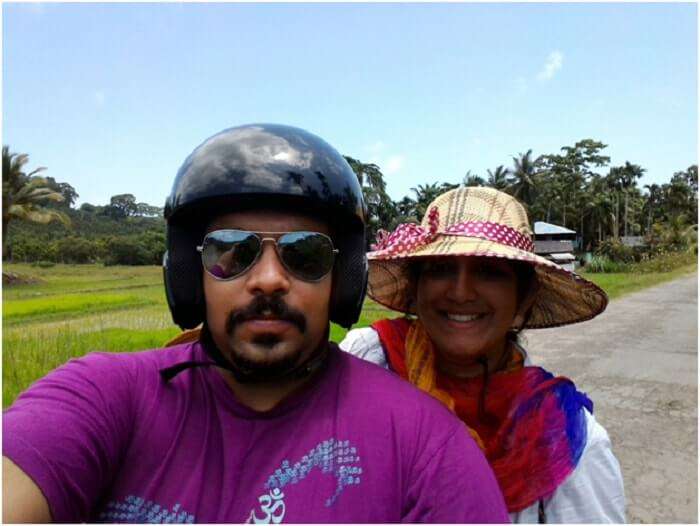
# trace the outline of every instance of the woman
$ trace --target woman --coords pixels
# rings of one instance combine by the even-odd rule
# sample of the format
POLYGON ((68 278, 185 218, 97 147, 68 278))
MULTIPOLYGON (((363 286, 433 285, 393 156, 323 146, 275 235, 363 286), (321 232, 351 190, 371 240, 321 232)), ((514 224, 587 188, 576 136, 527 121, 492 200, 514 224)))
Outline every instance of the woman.
POLYGON ((461 188, 445 193, 432 202, 421 225, 401 225, 390 235, 383 233, 369 256, 369 295, 377 302, 410 316, 376 322, 371 327, 349 331, 340 348, 390 369, 442 401, 464 421, 487 456, 502 489, 513 522, 625 522, 622 476, 605 429, 592 417, 593 403, 565 377, 555 377, 530 361, 517 336, 521 329, 553 327, 591 319, 605 309, 608 297, 596 285, 535 254, 527 215, 522 205, 511 196, 490 188, 461 188))

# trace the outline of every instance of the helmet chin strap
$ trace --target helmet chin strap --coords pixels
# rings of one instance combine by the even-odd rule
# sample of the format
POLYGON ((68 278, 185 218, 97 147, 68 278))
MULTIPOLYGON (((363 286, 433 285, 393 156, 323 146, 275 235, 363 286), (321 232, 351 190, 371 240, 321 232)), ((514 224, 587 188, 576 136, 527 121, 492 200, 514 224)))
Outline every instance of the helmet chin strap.
POLYGON ((160 370, 161 377, 167 382, 186 369, 201 366, 218 366, 230 372, 238 383, 249 384, 258 383, 267 383, 286 379, 297 380, 310 376, 324 365, 329 354, 330 347, 328 343, 329 328, 327 328, 321 343, 304 361, 274 374, 267 373, 263 370, 251 369, 245 369, 235 365, 226 358, 215 343, 205 321, 201 329, 199 342, 212 362, 186 361, 160 370))

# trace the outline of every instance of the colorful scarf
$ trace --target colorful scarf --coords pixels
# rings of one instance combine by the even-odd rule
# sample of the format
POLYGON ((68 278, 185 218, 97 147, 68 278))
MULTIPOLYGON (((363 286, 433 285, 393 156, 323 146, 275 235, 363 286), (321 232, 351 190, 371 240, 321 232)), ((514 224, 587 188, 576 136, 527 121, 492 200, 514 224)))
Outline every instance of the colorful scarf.
POLYGON ((375 322, 372 326, 378 333, 391 368, 401 376, 447 405, 467 426, 484 452, 496 476, 510 512, 518 512, 551 495, 577 465, 586 442, 586 420, 583 407, 592 412, 593 406, 585 394, 578 391, 572 381, 564 377, 555 377, 541 367, 523 367, 523 355, 511 344, 509 359, 504 368, 488 376, 458 379, 441 374, 436 370, 434 352, 429 338, 421 322, 401 318, 375 322), (479 400, 483 395, 484 403, 480 411, 479 400))

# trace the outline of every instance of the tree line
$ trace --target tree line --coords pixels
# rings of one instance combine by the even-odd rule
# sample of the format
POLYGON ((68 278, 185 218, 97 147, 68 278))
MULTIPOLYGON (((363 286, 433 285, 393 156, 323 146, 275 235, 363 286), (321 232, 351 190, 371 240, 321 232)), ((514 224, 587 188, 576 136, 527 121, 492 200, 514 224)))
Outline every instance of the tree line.
MULTIPOLYGON (((672 174, 668 183, 646 185, 640 189, 638 182, 646 169, 628 161, 618 166, 610 166, 610 158, 604 152, 608 145, 592 139, 584 139, 571 146, 564 146, 556 153, 534 156, 532 150, 513 156, 511 166, 500 165, 482 175, 467 171, 460 184, 436 181, 419 185, 411 189, 411 194, 395 201, 387 195, 385 178, 379 166, 346 156, 361 185, 368 211, 368 244, 374 241, 378 228, 390 230, 403 222, 420 222, 431 201, 440 194, 459 186, 490 186, 517 197, 527 208, 531 221, 545 221, 576 230, 581 239, 581 250, 602 251, 620 250, 622 236, 643 236, 652 244, 662 241, 674 248, 684 248, 688 230, 697 233, 698 193, 697 164, 672 174)), ((160 264, 165 247, 165 225, 162 208, 137 201, 133 194, 114 195, 106 205, 82 204, 78 209, 74 206, 79 195, 72 185, 42 175, 45 166, 27 172, 28 154, 11 153, 8 146, 3 146, 3 258, 10 261, 124 264, 160 264)))
POLYGON ((411 189, 412 194, 394 202, 388 195, 380 167, 374 164, 364 164, 355 159, 346 157, 357 174, 364 191, 370 214, 370 237, 373 238, 379 228, 392 229, 399 223, 420 221, 431 201, 445 191, 462 186, 488 186, 508 193, 519 199, 526 206, 531 222, 542 221, 556 224, 576 231, 581 240, 581 250, 594 251, 607 244, 620 242, 621 237, 631 236, 658 237, 670 228, 691 229, 697 226, 698 204, 698 175, 697 164, 675 172, 668 183, 639 186, 639 180, 646 171, 643 167, 628 161, 619 166, 610 166, 610 157, 604 154, 607 144, 591 139, 583 139, 570 146, 563 146, 559 152, 534 156, 531 149, 512 157, 511 166, 500 165, 480 175, 467 171, 461 183, 436 182, 421 184, 411 189))

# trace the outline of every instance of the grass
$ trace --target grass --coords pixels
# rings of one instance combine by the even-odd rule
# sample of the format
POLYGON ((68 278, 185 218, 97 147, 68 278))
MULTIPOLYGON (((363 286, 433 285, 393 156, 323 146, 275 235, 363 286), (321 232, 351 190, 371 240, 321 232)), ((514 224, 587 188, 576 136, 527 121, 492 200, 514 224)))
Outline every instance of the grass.
POLYGON ((680 267, 668 272, 636 273, 609 273, 605 274, 597 273, 582 273, 581 275, 600 286, 608 295, 610 299, 614 299, 620 296, 672 280, 682 276, 690 274, 698 270, 697 263, 680 267))
MULTIPOLYGON (((160 347, 180 332, 173 323, 166 303, 160 267, 105 267, 101 265, 57 265, 48 269, 22 264, 5 264, 3 270, 40 279, 37 283, 17 285, 3 288, 3 330, 2 341, 3 409, 11 404, 19 393, 40 377, 74 357, 80 357, 91 351, 127 352, 160 347)), ((613 298, 695 271, 697 263, 685 265, 670 272, 611 274, 583 274, 597 283, 613 298)), ((398 315, 367 298, 359 320, 355 327, 364 327, 379 319, 398 315)), ((340 342, 347 330, 332 324, 330 337, 333 341, 340 342)))

